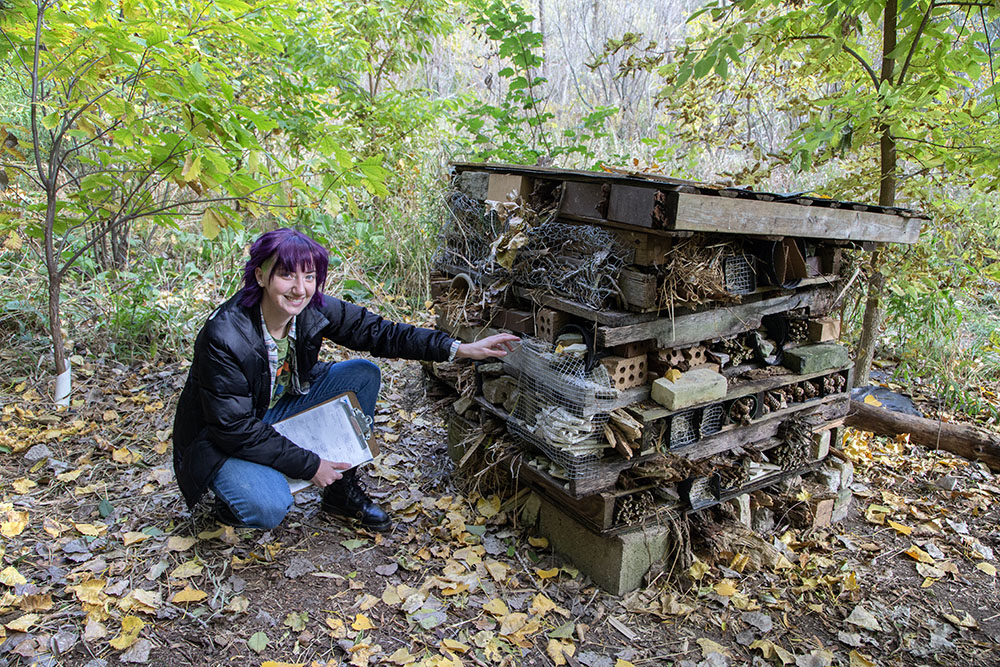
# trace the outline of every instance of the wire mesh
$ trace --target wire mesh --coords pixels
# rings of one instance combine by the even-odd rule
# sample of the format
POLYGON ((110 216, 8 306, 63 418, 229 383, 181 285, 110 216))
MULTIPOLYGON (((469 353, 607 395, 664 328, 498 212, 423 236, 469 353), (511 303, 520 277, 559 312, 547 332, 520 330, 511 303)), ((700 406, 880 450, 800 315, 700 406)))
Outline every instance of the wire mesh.
POLYGON ((668 447, 675 448, 694 443, 698 438, 698 431, 695 424, 696 418, 696 410, 688 410, 683 412, 675 414, 670 419, 668 447))
POLYGON ((747 255, 740 254, 726 257, 723 266, 725 288, 730 294, 737 295, 749 294, 756 290, 756 277, 750 259, 747 255))
POLYGON ((492 253, 491 242, 502 235, 508 225, 494 212, 490 211, 483 201, 471 197, 459 191, 450 191, 445 201, 449 216, 442 230, 438 254, 435 258, 435 264, 446 270, 455 268, 467 271, 475 275, 486 269, 492 253))
POLYGON ((586 479, 596 476, 598 462, 609 443, 605 440, 604 427, 617 395, 605 368, 599 365, 590 370, 586 369, 585 352, 574 345, 565 350, 538 339, 524 338, 516 350, 503 359, 506 372, 517 379, 517 400, 508 420, 509 430, 532 444, 564 469, 569 479, 586 479))
POLYGON ((527 230, 528 241, 518 252, 511 272, 514 283, 529 288, 541 288, 594 308, 600 308, 611 304, 620 293, 618 282, 621 269, 634 256, 634 250, 628 247, 612 232, 596 226, 566 224, 549 220, 527 230))
POLYGON ((699 427, 700 436, 703 438, 718 433, 721 429, 724 422, 725 415, 725 411, 722 404, 709 405, 703 409, 699 427))

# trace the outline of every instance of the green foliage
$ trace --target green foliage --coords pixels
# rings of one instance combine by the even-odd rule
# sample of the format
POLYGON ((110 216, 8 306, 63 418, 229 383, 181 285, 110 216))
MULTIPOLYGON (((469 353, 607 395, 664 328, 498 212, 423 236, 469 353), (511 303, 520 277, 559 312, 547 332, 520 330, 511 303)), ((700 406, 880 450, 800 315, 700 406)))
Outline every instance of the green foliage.
POLYGON ((477 0, 470 3, 474 16, 473 23, 481 35, 495 44, 501 65, 496 83, 489 77, 487 87, 497 86, 502 88, 502 96, 498 104, 474 99, 459 122, 460 127, 471 136, 470 158, 479 161, 496 161, 527 164, 549 163, 562 156, 578 158, 592 163, 595 157, 589 145, 594 139, 607 136, 603 129, 606 119, 618 110, 612 107, 599 107, 580 118, 576 125, 563 130, 560 136, 554 136, 553 128, 554 113, 548 110, 545 98, 546 79, 539 74, 544 59, 541 53, 543 35, 531 28, 535 17, 526 12, 518 2, 507 0, 477 0))

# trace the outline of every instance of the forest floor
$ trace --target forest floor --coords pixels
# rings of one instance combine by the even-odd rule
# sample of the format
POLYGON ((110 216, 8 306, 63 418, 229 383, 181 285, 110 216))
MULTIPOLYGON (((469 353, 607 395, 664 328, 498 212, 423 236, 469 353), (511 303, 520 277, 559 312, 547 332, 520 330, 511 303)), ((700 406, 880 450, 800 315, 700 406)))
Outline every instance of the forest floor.
POLYGON ((44 402, 45 387, 21 382, 0 409, 0 584, 0 665, 377 665, 560 665, 606 667, 637 665, 851 665, 1000 665, 1000 613, 996 561, 1000 548, 1000 479, 977 464, 849 430, 844 449, 855 461, 854 501, 847 521, 814 531, 779 528, 762 539, 779 545, 785 557, 776 569, 744 567, 694 545, 698 560, 678 578, 661 577, 623 598, 604 593, 525 525, 501 498, 466 495, 446 450, 443 416, 451 400, 412 363, 388 362, 376 426, 383 453, 368 470, 371 493, 396 519, 391 533, 367 533, 318 513, 318 493, 304 490, 284 523, 273 531, 235 530, 218 525, 206 507, 188 513, 173 481, 169 440, 174 403, 186 376, 185 366, 78 365, 77 405, 59 413, 44 402))

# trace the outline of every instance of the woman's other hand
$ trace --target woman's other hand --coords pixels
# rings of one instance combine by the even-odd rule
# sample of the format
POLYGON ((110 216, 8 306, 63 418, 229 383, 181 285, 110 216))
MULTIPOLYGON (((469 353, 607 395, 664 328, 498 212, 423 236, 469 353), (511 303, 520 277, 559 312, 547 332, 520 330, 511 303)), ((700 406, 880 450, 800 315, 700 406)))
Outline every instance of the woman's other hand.
POLYGON ((500 333, 480 340, 473 343, 464 343, 460 345, 456 354, 456 358, 467 358, 475 360, 480 360, 493 357, 503 357, 514 349, 514 344, 520 342, 520 338, 512 334, 500 333))
POLYGON ((341 472, 350 468, 350 464, 339 462, 332 462, 321 459, 319 467, 314 477, 310 480, 312 484, 320 488, 323 488, 336 481, 340 480, 342 476, 341 472))

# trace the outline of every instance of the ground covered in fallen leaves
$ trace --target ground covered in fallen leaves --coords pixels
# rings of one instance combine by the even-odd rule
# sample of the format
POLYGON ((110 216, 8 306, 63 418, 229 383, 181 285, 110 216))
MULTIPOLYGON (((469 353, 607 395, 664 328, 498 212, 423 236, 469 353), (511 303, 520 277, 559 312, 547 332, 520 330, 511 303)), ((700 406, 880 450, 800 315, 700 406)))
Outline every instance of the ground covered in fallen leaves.
MULTIPOLYGON (((169 440, 172 408, 186 375, 184 365, 123 367, 110 362, 78 365, 77 403, 59 412, 44 401, 45 388, 25 380, 0 397, 0 665, 425 665, 564 665, 594 667, 641 665, 974 665, 1000 664, 1000 603, 996 575, 1000 481, 982 467, 896 442, 849 431, 843 449, 855 462, 855 501, 846 522, 821 530, 790 529, 780 515, 774 532, 763 536, 782 556, 755 569, 756 554, 714 549, 692 529, 697 559, 686 572, 651 577, 650 585, 622 598, 603 593, 519 519, 514 505, 501 496, 462 495, 446 450, 443 416, 451 400, 412 364, 387 363, 377 427, 383 453, 368 474, 372 494, 396 519, 392 532, 371 535, 318 513, 318 493, 304 490, 283 525, 271 532, 222 528, 205 508, 188 514, 172 480, 169 440)), ((698 523, 712 527, 727 519, 718 513, 698 523)))

